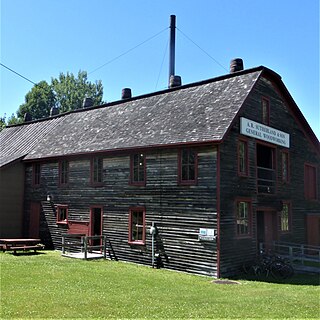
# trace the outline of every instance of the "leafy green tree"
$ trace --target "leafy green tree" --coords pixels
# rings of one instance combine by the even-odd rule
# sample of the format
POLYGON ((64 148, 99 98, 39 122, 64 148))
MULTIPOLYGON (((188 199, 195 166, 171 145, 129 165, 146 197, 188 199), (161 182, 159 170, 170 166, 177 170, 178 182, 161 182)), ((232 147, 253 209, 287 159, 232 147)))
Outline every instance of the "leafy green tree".
POLYGON ((18 124, 23 122, 23 118, 17 118, 12 112, 12 114, 7 120, 7 125, 11 125, 18 124))
POLYGON ((20 106, 17 112, 18 119, 23 119, 25 113, 29 113, 33 119, 38 119, 49 116, 50 110, 55 104, 55 96, 53 91, 50 85, 46 81, 42 81, 37 84, 26 94, 25 99, 25 103, 20 106))
POLYGON ((35 85, 25 96, 25 102, 19 108, 17 112, 17 117, 13 116, 7 120, 9 124, 14 124, 23 122, 24 116, 27 112, 31 115, 33 120, 44 118, 50 116, 50 109, 55 106, 59 108, 60 113, 74 110, 82 107, 83 101, 85 97, 90 97, 93 101, 93 105, 98 105, 103 103, 102 99, 103 95, 103 88, 101 80, 92 83, 87 80, 87 71, 79 71, 77 78, 71 73, 67 72, 67 74, 60 73, 59 78, 51 78, 51 84, 49 84, 45 81, 42 81, 35 85))
POLYGON ((1 131, 5 128, 6 124, 6 115, 2 116, 4 117, 0 116, 0 131, 1 131))
POLYGON ((77 78, 71 73, 67 72, 67 74, 60 73, 59 78, 57 79, 52 79, 52 88, 55 94, 57 105, 61 113, 77 109, 82 107, 82 104, 85 97, 90 97, 93 101, 93 105, 98 105, 102 103, 103 89, 101 80, 97 81, 93 84, 87 80, 87 71, 79 71, 77 78))

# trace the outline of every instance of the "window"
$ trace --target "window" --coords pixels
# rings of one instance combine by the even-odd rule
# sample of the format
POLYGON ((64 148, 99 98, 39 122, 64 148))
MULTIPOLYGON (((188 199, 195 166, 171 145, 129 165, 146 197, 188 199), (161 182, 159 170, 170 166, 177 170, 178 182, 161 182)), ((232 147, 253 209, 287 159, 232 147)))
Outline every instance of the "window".
POLYGON ((66 205, 58 205, 57 208, 57 217, 56 222, 60 224, 67 224, 68 214, 68 206, 66 205))
POLYGON ((133 154, 130 159, 130 167, 131 171, 130 182, 133 185, 137 185, 144 186, 146 181, 145 182, 146 174, 146 158, 144 154, 142 153, 138 153, 140 154, 133 154))
POLYGON ((317 171, 315 166, 309 164, 305 164, 304 173, 304 184, 305 198, 308 200, 317 200, 317 185, 316 187, 317 181, 317 171))
POLYGON ((287 183, 289 182, 289 156, 288 152, 284 151, 282 151, 281 154, 281 176, 282 182, 287 183))
POLYGON ((248 148, 247 141, 241 140, 239 140, 238 145, 238 174, 241 176, 248 176, 248 148))
POLYGON ((266 125, 269 125, 270 123, 270 104, 268 99, 266 98, 262 98, 262 123, 266 125))
POLYGON ((145 222, 145 209, 143 208, 131 208, 129 212, 129 243, 134 244, 145 244, 145 235, 146 231, 145 222))
POLYGON ((190 149, 184 149, 180 151, 179 156, 179 183, 181 184, 188 185, 192 185, 197 183, 197 154, 194 150, 190 149))
POLYGON ((38 163, 33 165, 33 175, 32 182, 33 186, 38 186, 40 185, 41 171, 41 165, 38 163))
POLYGON ((59 162, 59 184, 62 185, 67 185, 69 181, 69 162, 67 160, 63 160, 59 162))
POLYGON ((291 231, 290 230, 290 208, 289 203, 284 203, 283 206, 282 210, 279 214, 279 224, 278 222, 279 231, 283 233, 291 231))
POLYGON ((101 186, 103 183, 103 158, 99 157, 93 157, 91 161, 91 184, 95 186, 101 186))
POLYGON ((237 234, 240 238, 241 237, 249 236, 251 231, 250 229, 251 215, 251 202, 249 201, 239 201, 237 202, 236 213, 236 224, 237 234))

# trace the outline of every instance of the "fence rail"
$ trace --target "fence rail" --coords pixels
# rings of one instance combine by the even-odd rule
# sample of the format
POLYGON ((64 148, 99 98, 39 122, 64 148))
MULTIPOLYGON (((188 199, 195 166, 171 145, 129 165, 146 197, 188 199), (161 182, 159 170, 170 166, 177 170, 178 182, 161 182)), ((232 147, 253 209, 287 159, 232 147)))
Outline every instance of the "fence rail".
POLYGON ((262 167, 257 167, 257 178, 258 192, 261 193, 275 193, 275 170, 273 169, 262 167))
MULTIPOLYGON (((286 242, 273 241, 272 246, 272 251, 278 254, 287 258, 292 262, 298 261, 300 264, 305 265, 306 262, 310 262, 319 263, 318 269, 320 266, 320 246, 314 246, 303 244, 290 243, 286 242)), ((260 250, 265 249, 265 244, 260 242, 260 250)))
POLYGON ((90 253, 94 251, 100 252, 104 259, 106 259, 107 245, 107 240, 106 236, 87 236, 83 234, 62 234, 62 254, 66 255, 66 252, 79 252, 84 254, 84 259, 88 259, 90 253), (101 244, 94 244, 94 240, 101 240, 97 242, 101 244))

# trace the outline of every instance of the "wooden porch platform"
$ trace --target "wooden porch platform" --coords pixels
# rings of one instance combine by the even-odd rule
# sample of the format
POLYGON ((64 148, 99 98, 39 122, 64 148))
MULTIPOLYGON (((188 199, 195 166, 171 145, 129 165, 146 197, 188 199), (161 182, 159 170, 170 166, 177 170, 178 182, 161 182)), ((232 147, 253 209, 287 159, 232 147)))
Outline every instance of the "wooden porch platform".
POLYGON ((71 258, 82 259, 103 259, 104 257, 104 255, 100 253, 92 253, 88 252, 87 254, 87 258, 85 258, 85 253, 83 252, 79 252, 75 253, 62 253, 62 256, 71 258))

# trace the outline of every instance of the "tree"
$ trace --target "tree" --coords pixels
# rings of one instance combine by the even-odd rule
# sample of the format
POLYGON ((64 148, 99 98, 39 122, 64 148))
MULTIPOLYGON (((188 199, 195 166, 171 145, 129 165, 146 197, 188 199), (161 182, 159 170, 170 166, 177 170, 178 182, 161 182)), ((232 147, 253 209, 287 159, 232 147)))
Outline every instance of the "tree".
POLYGON ((23 118, 17 118, 12 112, 12 114, 7 120, 7 125, 12 125, 19 124, 23 122, 23 118))
POLYGON ((87 71, 79 71, 77 78, 71 73, 67 72, 67 74, 60 73, 59 78, 52 78, 50 86, 46 81, 42 81, 35 85, 25 96, 25 102, 19 108, 17 112, 17 118, 13 116, 10 119, 11 124, 19 123, 23 121, 25 113, 29 113, 32 117, 33 120, 50 116, 50 109, 55 106, 59 108, 60 113, 74 110, 82 107, 83 99, 86 97, 90 97, 93 101, 93 105, 97 105, 102 104, 103 88, 101 80, 92 83, 87 80, 87 71))
POLYGON ((58 79, 52 79, 52 88, 55 94, 56 99, 58 108, 59 108, 60 112, 65 112, 77 109, 82 107, 83 100, 85 97, 89 97, 93 99, 93 105, 98 105, 102 103, 103 89, 102 85, 101 80, 97 81, 93 84, 87 80, 87 72, 83 71, 79 71, 77 79, 72 73, 68 73, 65 75, 61 72, 58 79))
POLYGON ((55 105, 56 98, 51 86, 45 81, 42 81, 37 84, 26 94, 25 99, 25 103, 20 106, 17 112, 18 119, 23 119, 25 113, 29 113, 33 119, 39 119, 44 117, 48 117, 50 113, 50 109, 55 105))
POLYGON ((0 131, 1 131, 5 128, 6 124, 6 115, 2 116, 4 117, 0 116, 0 131))

